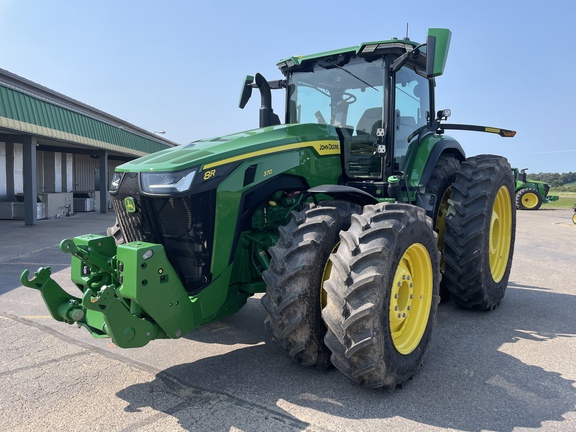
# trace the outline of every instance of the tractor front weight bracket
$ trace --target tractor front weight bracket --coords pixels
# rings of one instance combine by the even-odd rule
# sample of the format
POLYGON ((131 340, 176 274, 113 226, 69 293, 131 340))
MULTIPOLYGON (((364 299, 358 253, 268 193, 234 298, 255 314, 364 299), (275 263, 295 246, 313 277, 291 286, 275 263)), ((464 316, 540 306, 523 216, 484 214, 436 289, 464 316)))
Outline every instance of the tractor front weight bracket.
POLYGON ((110 337, 116 345, 123 348, 142 347, 152 340, 160 338, 179 338, 198 325, 193 318, 199 316, 198 308, 188 295, 167 258, 162 245, 138 242, 117 246, 113 237, 90 234, 64 240, 60 244, 61 251, 72 254, 71 279, 82 292, 81 297, 75 297, 64 290, 51 276, 51 267, 40 267, 30 280, 27 268, 21 275, 21 282, 23 286, 39 290, 52 318, 70 324, 76 323, 85 328, 95 337, 110 337))

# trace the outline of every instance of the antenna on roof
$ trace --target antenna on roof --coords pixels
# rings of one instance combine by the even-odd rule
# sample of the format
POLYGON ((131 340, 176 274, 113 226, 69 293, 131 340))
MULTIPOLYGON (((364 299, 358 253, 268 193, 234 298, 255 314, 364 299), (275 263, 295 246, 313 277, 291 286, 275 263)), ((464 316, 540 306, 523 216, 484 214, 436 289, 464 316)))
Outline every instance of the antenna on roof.
POLYGON ((409 23, 407 23, 406 26, 406 34, 405 39, 409 39, 409 23))

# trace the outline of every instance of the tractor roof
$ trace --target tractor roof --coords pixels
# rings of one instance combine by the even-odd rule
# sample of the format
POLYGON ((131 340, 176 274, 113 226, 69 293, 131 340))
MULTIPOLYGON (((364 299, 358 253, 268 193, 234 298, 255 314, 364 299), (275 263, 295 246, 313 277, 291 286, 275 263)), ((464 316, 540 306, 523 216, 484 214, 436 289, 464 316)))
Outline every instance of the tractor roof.
MULTIPOLYGON (((357 46, 350 47, 303 56, 294 56, 282 60, 277 63, 278 68, 285 74, 290 71, 308 70, 320 61, 326 59, 339 64, 342 62, 345 63, 353 56, 359 56, 369 58, 380 57, 385 52, 397 51, 399 55, 420 44, 412 41, 407 38, 402 39, 392 38, 393 39, 381 41, 365 42, 357 46)), ((419 48, 424 55, 425 47, 419 48)))

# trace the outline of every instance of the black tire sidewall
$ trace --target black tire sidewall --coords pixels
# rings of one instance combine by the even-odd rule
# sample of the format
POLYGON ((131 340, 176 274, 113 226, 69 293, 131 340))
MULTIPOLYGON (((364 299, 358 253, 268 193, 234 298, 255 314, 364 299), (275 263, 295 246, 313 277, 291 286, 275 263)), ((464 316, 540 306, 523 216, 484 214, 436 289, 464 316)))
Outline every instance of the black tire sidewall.
POLYGON ((339 240, 339 231, 349 227, 351 212, 360 211, 359 207, 344 201, 324 201, 293 214, 291 223, 281 228, 280 241, 270 250, 272 257, 270 267, 263 275, 268 290, 261 300, 268 314, 266 327, 273 336, 273 342, 283 353, 296 362, 305 365, 310 365, 316 356, 315 365, 322 368, 329 367, 330 351, 325 347, 323 339, 326 328, 321 316, 320 299, 321 282, 325 266, 332 251, 339 240), (331 212, 330 217, 335 223, 331 226, 321 224, 321 230, 317 229, 310 233, 315 238, 314 245, 310 245, 304 238, 308 235, 304 226, 314 219, 325 219, 323 212, 331 212), (282 304, 290 296, 297 296, 296 300, 284 310, 282 304), (298 353, 293 348, 299 345, 307 347, 298 353), (290 333, 285 333, 286 326, 296 326, 290 333), (296 321, 291 314, 295 314, 300 318, 296 321))
MULTIPOLYGON (((383 312, 380 319, 380 324, 383 331, 381 335, 382 353, 387 358, 385 362, 390 372, 396 375, 399 382, 403 382, 414 374, 420 366, 429 345, 436 317, 439 298, 439 275, 432 270, 433 283, 432 288, 432 296, 428 318, 425 330, 417 347, 410 354, 401 354, 394 345, 390 327, 390 309, 392 285, 395 273, 401 259, 410 246, 419 243, 423 245, 429 253, 437 248, 436 237, 423 226, 419 227, 415 224, 427 225, 419 220, 417 223, 403 229, 404 233, 399 233, 398 240, 391 253, 392 258, 387 266, 382 268, 383 282, 385 289, 384 301, 382 305, 383 312)), ((432 265, 433 256, 429 256, 432 265)))
POLYGON ((466 171, 466 175, 459 175, 453 189, 453 201, 447 219, 447 248, 444 253, 448 263, 444 275, 448 277, 447 286, 457 303, 466 308, 489 310, 499 305, 507 286, 513 257, 516 221, 516 209, 514 185, 512 172, 505 158, 491 155, 481 155, 469 159, 462 164, 462 169, 466 171), (505 270, 498 283, 493 279, 490 264, 490 241, 491 219, 495 201, 501 186, 506 187, 510 196, 511 225, 511 235, 507 261, 505 270), (489 188, 482 187, 489 184, 489 188))
POLYGON ((391 389, 404 382, 415 374, 420 366, 430 341, 439 301, 440 261, 437 246, 437 237, 432 228, 432 219, 427 217, 423 209, 406 204, 382 204, 366 206, 362 215, 354 218, 350 229, 341 234, 341 246, 331 258, 335 269, 325 286, 329 294, 329 301, 323 313, 328 329, 325 340, 332 349, 332 362, 346 376, 366 387, 383 387, 391 389), (397 268, 405 252, 415 243, 420 243, 426 248, 432 268, 432 287, 430 308, 425 330, 416 348, 408 354, 401 354, 395 347, 390 328, 390 311, 392 286, 397 268))
POLYGON ((541 195, 536 189, 532 188, 524 188, 516 193, 516 205, 518 209, 523 210, 537 210, 541 207, 543 200, 541 195), (529 193, 534 194, 537 198, 537 204, 533 207, 526 207, 522 200, 524 196, 529 193))

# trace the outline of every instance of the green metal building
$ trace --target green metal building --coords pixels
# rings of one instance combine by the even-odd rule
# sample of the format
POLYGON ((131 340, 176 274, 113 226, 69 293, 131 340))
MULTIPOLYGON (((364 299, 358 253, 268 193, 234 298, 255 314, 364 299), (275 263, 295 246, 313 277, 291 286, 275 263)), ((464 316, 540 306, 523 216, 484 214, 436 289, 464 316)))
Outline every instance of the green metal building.
POLYGON ((106 113, 0 68, 0 219, 19 218, 27 225, 34 225, 39 219, 73 211, 73 196, 89 196, 95 199, 95 208, 102 213, 107 211, 107 192, 111 174, 116 166, 126 161, 176 145, 175 143, 106 113), (43 198, 53 204, 50 212, 40 212, 38 207, 43 198), (16 206, 20 206, 18 214, 13 213, 16 206))

